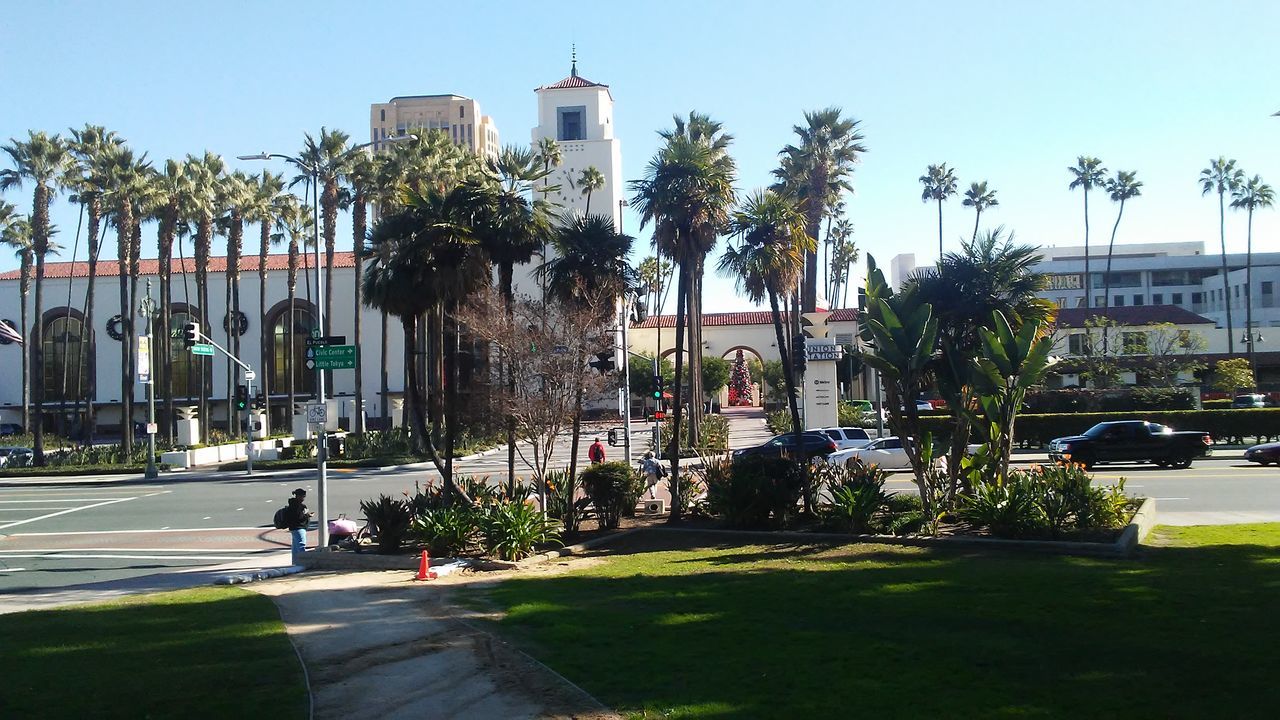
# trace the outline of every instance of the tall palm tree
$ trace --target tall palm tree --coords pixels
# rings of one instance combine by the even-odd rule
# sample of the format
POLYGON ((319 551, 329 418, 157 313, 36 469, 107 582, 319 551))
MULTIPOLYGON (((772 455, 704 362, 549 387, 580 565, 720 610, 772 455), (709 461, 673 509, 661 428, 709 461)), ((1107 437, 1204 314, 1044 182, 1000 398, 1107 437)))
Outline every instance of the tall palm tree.
POLYGON ((1260 176, 1256 174, 1233 189, 1231 207, 1235 209, 1243 209, 1247 211, 1247 245, 1245 294, 1246 316, 1246 334, 1249 339, 1247 350, 1250 366, 1256 379, 1257 373, 1254 355, 1254 342, 1255 334, 1253 329, 1251 293, 1252 283, 1252 220, 1255 209, 1270 208, 1274 205, 1274 189, 1264 182, 1260 176))
POLYGON ((1220 221, 1220 236, 1224 299, 1227 324, 1228 354, 1234 354, 1234 343, 1229 276, 1225 244, 1225 194, 1234 191, 1245 181, 1244 171, 1236 167, 1236 161, 1221 156, 1215 160, 1210 160, 1210 166, 1201 171, 1199 181, 1202 188, 1202 196, 1216 192, 1219 199, 1220 221))
MULTIPOLYGON (((220 155, 207 151, 200 157, 189 155, 185 164, 190 185, 190 194, 187 208, 190 219, 195 228, 194 245, 194 260, 196 274, 197 312, 202 331, 206 333, 212 332, 209 323, 208 265, 210 259, 215 217, 222 215, 221 196, 218 190, 221 180, 225 173, 225 164, 220 155)), ((207 443, 210 429, 209 382, 210 365, 206 360, 199 363, 199 410, 201 441, 207 443)))
MULTIPOLYGON (((285 391, 287 396, 286 422, 293 416, 296 399, 296 366, 294 354, 295 344, 294 332, 297 324, 293 310, 296 297, 298 274, 303 246, 312 243, 314 225, 311 212, 294 195, 284 195, 282 204, 278 211, 276 224, 286 238, 288 251, 286 283, 287 292, 286 341, 287 352, 286 359, 285 391)), ((272 372, 264 383, 264 395, 271 393, 276 373, 272 372)), ((275 332, 273 328, 266 328, 267 333, 275 332)))
MULTIPOLYGON (((0 243, 13 249, 20 262, 20 271, 19 275, 20 309, 19 331, 25 342, 29 340, 28 333, 28 301, 33 271, 32 228, 29 220, 25 218, 15 218, 6 223, 0 233, 0 243)), ((30 358, 26 348, 18 348, 22 355, 21 368, 22 390, 22 424, 24 431, 30 431, 30 358)), ((0 206, 13 210, 13 205, 0 202, 0 206)))
POLYGON ((259 331, 261 384, 268 434, 271 421, 270 390, 268 383, 268 355, 271 328, 266 326, 267 302, 268 259, 271 247, 276 241, 278 236, 273 235, 272 230, 284 209, 286 202, 283 176, 264 170, 251 185, 252 195, 250 203, 246 207, 245 217, 247 221, 259 223, 259 253, 258 257, 259 301, 259 312, 258 319, 259 331))
POLYGON ((44 466, 43 413, 44 392, 43 375, 43 289, 45 258, 50 249, 52 229, 49 219, 49 207, 55 194, 72 181, 73 158, 64 140, 59 136, 37 131, 29 131, 27 141, 12 139, 3 148, 14 167, 0 172, 0 191, 20 186, 24 180, 34 183, 31 219, 32 250, 35 267, 34 294, 34 328, 28 350, 31 354, 31 375, 36 380, 33 384, 32 403, 37 412, 33 443, 33 465, 44 466))
POLYGON ((582 171, 577 181, 577 185, 580 189, 581 194, 586 197, 586 202, 584 214, 590 215, 590 203, 593 192, 602 189, 605 185, 605 178, 601 172, 594 166, 590 166, 582 171))
MULTIPOLYGON (((732 217, 730 233, 741 240, 739 246, 728 245, 717 267, 721 274, 736 278, 737 287, 755 304, 768 298, 781 360, 797 450, 803 447, 802 438, 803 428, 797 403, 794 355, 785 351, 787 346, 779 298, 786 297, 795 290, 804 269, 807 254, 815 247, 815 241, 807 232, 807 218, 789 198, 772 191, 758 191, 746 199, 732 217)), ((797 461, 803 464, 807 459, 798 454, 797 461)), ((810 493, 805 493, 807 506, 810 493)))
MULTIPOLYGON (((607 323, 616 306, 617 299, 632 288, 638 282, 635 273, 626 260, 634 238, 617 232, 611 218, 603 215, 585 215, 574 218, 557 229, 552 239, 558 256, 541 267, 540 271, 545 273, 550 294, 561 303, 595 314, 598 323, 607 323)), ((585 382, 579 381, 575 400, 570 458, 569 477, 576 477, 585 382)), ((578 365, 585 368, 587 358, 584 354, 578 365)))
MULTIPOLYGON (((1115 238, 1123 213, 1126 201, 1141 195, 1142 182, 1136 180, 1136 171, 1117 171, 1115 177, 1107 180, 1104 187, 1112 201, 1119 203, 1117 217, 1112 231, 1108 249, 1106 271, 1104 283, 1104 307, 1109 309, 1111 300, 1111 270, 1115 238)), ((1104 333, 1104 342, 1106 337, 1104 333)))
POLYGON ((185 232, 184 211, 190 195, 189 179, 183 161, 170 159, 151 179, 153 191, 157 199, 154 212, 158 224, 157 241, 160 308, 158 320, 159 334, 159 347, 153 349, 163 361, 158 364, 162 400, 165 434, 170 442, 174 441, 175 423, 176 419, 172 370, 172 339, 170 330, 172 311, 172 265, 174 244, 180 233, 185 232))
POLYGON ((939 254, 942 255, 943 239, 942 203, 950 197, 957 193, 957 179, 953 169, 947 167, 946 163, 928 166, 925 174, 919 177, 919 181, 923 186, 921 198, 923 203, 933 201, 937 203, 938 216, 939 254))
MULTIPOLYGON (((237 170, 224 176, 218 187, 225 216, 219 219, 221 227, 227 238, 226 268, 224 274, 224 307, 225 329, 228 350, 236 357, 240 357, 239 306, 239 289, 241 258, 243 254, 243 236, 246 212, 250 209, 255 199, 256 183, 254 179, 241 171, 237 170)), ((234 437, 239 435, 238 413, 234 412, 231 401, 237 381, 237 373, 232 364, 227 363, 226 383, 228 433, 234 437)))
POLYGON ((325 246, 325 278, 326 292, 323 300, 325 312, 323 333, 331 335, 333 298, 333 265, 336 246, 336 220, 341 200, 340 183, 347 171, 352 155, 349 145, 350 136, 342 130, 332 130, 322 127, 318 137, 314 138, 308 133, 304 135, 304 145, 298 156, 302 163, 299 167, 303 172, 294 178, 292 184, 311 180, 309 166, 317 172, 319 198, 321 211, 322 233, 325 246))
POLYGON ((1102 161, 1095 157, 1080 155, 1077 159, 1077 165, 1066 168, 1073 178, 1069 185, 1069 189, 1073 190, 1077 188, 1082 189, 1084 200, 1084 253, 1085 271, 1084 290, 1085 308, 1090 308, 1092 304, 1092 277, 1090 271, 1090 260, 1089 245, 1090 233, 1088 203, 1088 194, 1090 189, 1103 186, 1105 182, 1107 169, 1103 166, 1102 161))
POLYGON ((823 110, 804 112, 805 124, 794 126, 793 131, 799 138, 798 145, 788 145, 781 150, 782 166, 774 175, 781 175, 794 196, 803 202, 807 231, 814 242, 814 249, 807 252, 802 294, 802 307, 807 313, 816 310, 818 276, 816 247, 820 237, 821 225, 840 189, 851 191, 850 179, 854 166, 867 151, 857 120, 841 117, 841 108, 830 107, 823 110))
MULTIPOLYGON (((74 191, 88 218, 88 275, 85 299, 84 322, 89 334, 95 326, 95 290, 98 262, 106 228, 101 225, 105 210, 102 204, 102 196, 107 191, 110 179, 107 169, 112 149, 122 146, 125 141, 115 133, 100 126, 86 124, 81 130, 71 129, 70 149, 80 167, 74 191)), ((93 400, 96 396, 96 375, 92 364, 88 364, 90 370, 87 387, 81 384, 81 378, 77 378, 77 387, 85 387, 85 443, 92 445, 96 427, 95 410, 93 400)))
POLYGON ((981 182, 972 182, 968 190, 964 192, 965 197, 962 202, 963 206, 975 208, 975 223, 973 233, 971 237, 971 242, 976 241, 981 215, 986 209, 1000 205, 996 196, 996 190, 988 188, 988 184, 985 180, 981 182))
MULTIPOLYGON (((727 224, 729 209, 733 203, 735 174, 731 163, 711 143, 677 135, 670 138, 647 165, 644 177, 629 184, 635 195, 632 204, 641 216, 641 229, 652 222, 656 242, 661 253, 675 261, 679 269, 677 288, 674 405, 672 425, 673 451, 671 455, 673 476, 678 470, 678 453, 683 415, 682 382, 684 375, 684 334, 686 321, 693 318, 695 329, 698 315, 697 277, 706 256, 714 245, 717 236, 727 224)), ((700 373, 701 346, 695 331, 690 350, 690 376, 695 379, 700 373)), ((698 398, 696 381, 691 379, 692 397, 698 398)), ((696 443, 696 429, 689 438, 696 443)), ((677 511, 672 519, 680 519, 677 511)))
POLYGON ((378 179, 382 167, 387 161, 386 156, 373 156, 356 150, 352 155, 347 168, 346 177, 350 184, 349 204, 352 216, 354 276, 358 279, 354 286, 354 333, 357 357, 357 370, 355 374, 355 418, 351 427, 352 432, 361 433, 365 431, 364 392, 362 366, 360 361, 362 329, 361 312, 363 307, 362 284, 359 280, 362 276, 362 267, 368 228, 367 212, 371 197, 377 193, 378 179))
POLYGON ((139 221, 138 210, 139 199, 147 192, 151 168, 145 153, 136 157, 132 150, 122 145, 109 150, 107 169, 109 185, 103 199, 117 232, 118 281, 120 302, 121 414, 121 446, 126 457, 131 452, 133 441, 133 405, 134 385, 133 376, 135 325, 134 303, 130 295, 130 279, 136 266, 135 251, 135 229, 139 221))

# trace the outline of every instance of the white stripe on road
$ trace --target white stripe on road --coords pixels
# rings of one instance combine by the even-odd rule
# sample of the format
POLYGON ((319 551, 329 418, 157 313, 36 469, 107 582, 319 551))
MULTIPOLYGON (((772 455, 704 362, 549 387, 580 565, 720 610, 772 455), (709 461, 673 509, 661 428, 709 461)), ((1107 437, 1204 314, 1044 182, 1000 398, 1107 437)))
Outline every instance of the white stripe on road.
POLYGON ((28 569, 19 567, 20 568, 6 568, 0 567, 0 573, 25 571, 28 569))
POLYGON ((34 511, 55 510, 64 509, 75 506, 54 506, 50 507, 32 507, 10 508, 0 508, 0 512, 27 512, 34 511))
POLYGON ((211 560, 230 561, 250 559, 249 554, 219 556, 215 555, 193 556, 169 555, 100 554, 96 553, 89 554, 21 554, 5 555, 6 558, 43 559, 49 560, 62 559, 129 559, 206 561, 211 560))
POLYGON ((9 537, 27 537, 50 536, 80 535, 120 534, 172 532, 170 533, 189 532, 255 530, 271 530, 275 529, 268 526, 250 526, 248 527, 182 528, 174 529, 169 528, 155 529, 121 530, 79 531, 55 532, 15 533, 9 537))
POLYGON ((184 553, 249 553, 278 550, 280 548, 220 548, 216 549, 200 548, 131 547, 118 548, 112 547, 92 547, 88 548, 29 548, 18 550, 0 550, 0 559, 8 557, 14 557, 21 553, 44 553, 55 554, 60 553, 115 552, 184 553))
POLYGON ((31 518, 0 525, 0 530, 71 513, 117 503, 129 501, 137 499, 137 496, 106 501, 84 506, 77 507, 31 518))
POLYGON ((1183 501, 1190 500, 1190 498, 1184 497, 1155 497, 1154 500, 1161 501, 1183 501))
POLYGON ((113 500, 117 498, 103 497, 95 498, 50 498, 23 500, 12 500, 4 499, 0 500, 0 504, 10 504, 39 503, 52 501, 61 502, 96 502, 106 500, 113 500))

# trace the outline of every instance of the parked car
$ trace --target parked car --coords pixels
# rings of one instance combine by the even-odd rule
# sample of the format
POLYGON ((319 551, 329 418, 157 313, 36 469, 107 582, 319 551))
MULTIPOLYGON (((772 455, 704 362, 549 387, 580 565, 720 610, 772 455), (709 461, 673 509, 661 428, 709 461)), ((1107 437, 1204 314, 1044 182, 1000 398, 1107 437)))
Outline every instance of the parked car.
POLYGON ((1247 449, 1243 455, 1244 459, 1251 462, 1255 462, 1263 466, 1275 463, 1280 463, 1280 443, 1267 443, 1253 446, 1247 449))
MULTIPOLYGON (((911 470, 911 464, 902 440, 895 435, 875 440, 862 447, 843 450, 830 454, 826 459, 828 463, 846 465, 858 461, 867 465, 874 464, 884 470, 911 470)), ((936 461, 940 464, 944 461, 940 456, 936 461)))
POLYGON ((855 427, 820 428, 820 432, 826 433, 836 444, 838 450, 842 450, 862 447, 870 443, 872 439, 864 428, 855 427))
POLYGON ((0 468, 7 468, 26 467, 30 465, 33 457, 33 451, 29 448, 14 446, 0 446, 0 468))
POLYGON ((1177 432, 1161 424, 1137 420, 1098 423, 1081 435, 1053 439, 1049 445, 1050 461, 1078 463, 1087 468, 1099 463, 1126 462, 1152 462, 1161 467, 1189 468, 1194 459, 1211 455, 1212 436, 1203 432, 1177 432))
POLYGON ((876 411, 872 402, 868 400, 854 400, 849 402, 853 410, 857 413, 860 420, 867 423, 874 423, 876 420, 876 411))
POLYGON ((1267 407, 1267 396, 1262 394, 1242 394, 1234 397, 1231 406, 1234 409, 1240 409, 1263 408, 1267 407))
POLYGON ((21 425, 16 423, 0 423, 0 436, 7 436, 23 434, 23 430, 21 425))
MULTIPOLYGON (((796 441, 794 433, 787 433, 775 437, 760 445, 734 451, 733 455, 734 459, 750 457, 792 457, 796 455, 796 441)), ((802 432, 803 450, 809 458, 825 457, 836 451, 837 447, 835 441, 825 433, 817 430, 811 430, 802 432)))

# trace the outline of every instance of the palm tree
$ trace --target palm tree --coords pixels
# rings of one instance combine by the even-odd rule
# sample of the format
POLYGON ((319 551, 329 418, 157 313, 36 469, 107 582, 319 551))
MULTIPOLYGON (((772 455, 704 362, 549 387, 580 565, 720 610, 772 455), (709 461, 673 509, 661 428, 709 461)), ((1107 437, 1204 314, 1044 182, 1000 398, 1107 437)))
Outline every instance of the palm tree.
POLYGON ((271 231, 283 211, 286 201, 283 176, 264 171, 251 185, 252 198, 245 209, 245 220, 259 223, 259 247, 258 268, 259 290, 259 327, 261 387, 268 427, 263 429, 269 432, 271 414, 270 403, 270 389, 268 385, 268 350, 270 343, 270 328, 266 326, 267 306, 267 266, 270 249, 277 239, 271 231))
MULTIPOLYGON (((250 209, 255 199, 256 181, 241 171, 237 170, 224 176, 218 187, 221 197, 220 202, 226 214, 219 223, 227 238, 226 268, 224 275, 224 312, 227 347, 233 356, 240 357, 239 304, 240 261, 243 254, 243 235, 246 211, 250 209)), ((226 375, 228 431, 233 437, 239 435, 238 413, 234 413, 231 401, 236 383, 236 372, 232 364, 228 362, 226 375)))
MULTIPOLYGON (((102 196, 107 191, 110 179, 106 170, 112 149, 122 146, 125 142, 113 131, 108 131, 104 127, 87 124, 80 130, 72 129, 71 152, 80 166, 75 189, 76 196, 88 216, 88 276, 85 300, 84 321, 89 333, 95 325, 95 290, 98 262, 105 231, 101 222, 105 211, 102 204, 102 196)), ((96 425, 93 399, 96 395, 96 374, 90 365, 90 375, 85 390, 85 442, 92 446, 96 425)), ((81 378, 77 378, 77 387, 82 387, 81 378)))
MULTIPOLYGON (((713 247, 720 228, 728 221, 728 212, 733 200, 732 188, 724 205, 715 212, 718 217, 716 230, 698 241, 705 249, 690 255, 688 268, 681 264, 682 270, 688 269, 690 276, 687 292, 686 308, 690 350, 689 365, 690 412, 687 436, 691 445, 697 446, 704 412, 701 400, 704 396, 702 384, 702 293, 705 257, 713 247)), ((677 115, 673 117, 674 129, 658 131, 668 146, 677 139, 708 147, 712 174, 727 176, 731 185, 736 175, 736 163, 727 151, 734 137, 724 131, 723 124, 702 113, 690 111, 687 121, 677 115)), ((655 247, 662 250, 655 235, 655 247)))
MULTIPOLYGON (((218 188, 225 171, 225 164, 219 155, 206 151, 202 157, 188 156, 186 166, 190 189, 188 209, 189 216, 195 227, 194 258, 199 322, 204 333, 212 332, 209 323, 208 284, 208 270, 215 219, 222 211, 220 194, 218 188)), ((210 365, 206 362, 199 362, 199 407, 200 429, 202 442, 208 441, 210 427, 208 374, 210 365)))
POLYGON ((387 161, 383 158, 371 156, 363 152, 355 151, 352 155, 346 171, 346 177, 351 187, 348 199, 352 214, 354 276, 357 280, 354 285, 353 333, 357 356, 357 369, 355 373, 355 412, 351 432, 363 433, 365 429, 363 378, 360 350, 362 332, 361 311, 363 307, 362 289, 360 281, 367 231, 367 212, 371 194, 376 187, 380 165, 387 161))
MULTIPOLYGON (((1107 180, 1104 187, 1109 194, 1111 201, 1119 203, 1117 217, 1112 231, 1108 249, 1107 262, 1104 285, 1104 307, 1109 309, 1111 298, 1110 292, 1111 286, 1111 269, 1115 238, 1125 205, 1127 200, 1140 196, 1143 183, 1136 180, 1136 171, 1117 171, 1115 177, 1107 180)), ((1104 343, 1107 338, 1104 333, 1104 343)))
POLYGON ((3 148, 15 168, 0 171, 0 191, 19 186, 26 179, 34 184, 31 220, 32 251, 35 265, 34 300, 34 331, 30 339, 31 373, 36 380, 33 384, 32 403, 37 411, 33 443, 33 465, 44 466, 43 413, 44 392, 43 375, 43 289, 45 257, 49 251, 52 232, 49 216, 49 207, 54 195, 71 181, 73 159, 65 141, 59 136, 37 131, 29 131, 27 141, 12 140, 3 148))
POLYGON ((999 205, 996 195, 996 190, 988 188, 987 181, 972 182, 969 189, 964 193, 965 198, 962 202, 963 206, 975 208, 975 222, 974 229, 970 242, 976 241, 981 214, 987 209, 999 205))
MULTIPOLYGON (((545 274, 550 295, 561 303, 593 314, 599 323, 607 323, 616 306, 617 299, 637 283, 637 276, 626 261, 634 238, 617 232, 611 218, 603 215, 578 216, 556 230, 553 240, 558 256, 541 267, 539 271, 545 274)), ((575 399, 570 459, 569 478, 577 477, 577 464, 585 383, 580 381, 575 399)), ((584 355, 578 365, 584 367, 587 359, 584 355)))
POLYGON ((926 174, 919 177, 919 182, 923 185, 922 202, 936 201, 938 210, 939 254, 942 255, 943 238, 942 203, 947 199, 957 193, 957 179, 953 169, 947 167, 946 163, 928 166, 926 174))
MULTIPOLYGON (((286 194, 278 211, 276 222, 277 226, 287 238, 288 253, 286 282, 287 286, 287 317, 285 324, 287 337, 286 382, 287 408, 285 414, 287 421, 292 418, 296 401, 295 364, 294 350, 295 346, 294 332, 297 325, 293 308, 296 299, 297 281, 302 245, 312 244, 314 223, 311 212, 295 196, 286 194)), ((263 383, 264 396, 271 392, 275 373, 263 383)), ((265 333, 274 333, 274 328, 266 328, 265 333)))
POLYGON ((1246 334, 1249 339, 1247 351, 1251 368, 1256 379, 1257 373, 1254 356, 1254 334, 1252 318, 1251 287, 1252 259, 1252 223, 1253 213, 1257 209, 1274 207, 1274 189, 1264 182, 1260 176, 1256 174, 1232 190, 1232 198, 1231 208, 1236 209, 1245 209, 1247 213, 1247 245, 1245 294, 1246 316, 1246 334))
POLYGON ((582 171, 577 181, 577 185, 581 190, 581 194, 586 197, 586 202, 584 214, 590 215, 590 205, 591 197, 593 192, 601 189, 605 186, 605 178, 601 172, 594 166, 590 166, 582 171))
POLYGON ((800 141, 798 145, 788 145, 781 150, 782 161, 780 169, 775 171, 796 200, 800 201, 806 217, 807 232, 814 241, 814 249, 807 253, 802 295, 802 308, 809 313, 816 309, 818 275, 816 246, 819 241, 822 221, 837 200, 841 191, 851 191, 850 177, 854 166, 868 149, 861 143, 865 139, 859 130, 859 121, 841 117, 841 110, 835 106, 818 111, 804 112, 805 125, 792 127, 800 141))
MULTIPOLYGON (((369 235, 369 261, 363 279, 366 304, 400 317, 407 349, 416 346, 417 317, 429 312, 440 317, 449 312, 471 292, 488 281, 491 272, 471 226, 484 195, 478 186, 465 184, 443 193, 430 188, 425 194, 409 193, 405 209, 382 216, 369 235)), ((456 360, 460 329, 456 321, 451 325, 455 361, 450 365, 452 381, 445 383, 445 459, 442 463, 426 426, 414 352, 405 353, 415 442, 422 443, 444 479, 446 494, 451 499, 456 493, 453 474, 453 452, 460 422, 456 406, 459 364, 456 360)), ((430 344, 434 351, 444 348, 439 336, 430 344)), ((444 322, 437 322, 434 331, 443 334, 444 322)))
POLYGON ((123 453, 128 456, 133 447, 133 398, 134 392, 133 369, 134 357, 133 350, 135 310, 133 300, 130 295, 130 278, 135 276, 135 229, 139 222, 138 203, 147 190, 151 169, 145 154, 135 157, 133 151, 122 145, 109 150, 106 170, 109 181, 108 189, 103 198, 117 232, 117 252, 121 326, 120 356, 121 360, 121 444, 123 453))
POLYGON ((1088 190, 1104 185, 1107 170, 1098 158, 1090 156, 1080 155, 1077 159, 1077 164, 1067 168, 1073 177, 1068 189, 1082 188, 1084 200, 1084 224, 1085 232, 1084 245, 1085 279, 1084 283, 1085 289, 1085 308, 1090 308, 1092 304, 1092 277, 1090 272, 1088 190))
POLYGON ((1236 190, 1244 181, 1245 176, 1243 171, 1237 167, 1234 159, 1229 160, 1221 156, 1200 172, 1200 181, 1203 196, 1215 191, 1219 198, 1221 258, 1222 263, 1224 301, 1226 312, 1228 348, 1228 354, 1234 354, 1234 343, 1229 277, 1225 244, 1225 194, 1236 190))
MULTIPOLYGON (((771 310, 798 451, 804 447, 801 439, 803 428, 797 403, 794 354, 786 352, 787 343, 779 300, 794 292, 805 266, 807 254, 816 247, 814 239, 806 232, 807 217, 786 197, 772 191, 758 191, 746 199, 731 221, 730 232, 742 242, 736 247, 730 245, 725 250, 718 267, 721 274, 736 278, 737 287, 755 304, 767 298, 771 310)), ((803 464, 807 460, 801 452, 796 460, 803 464)), ((810 493, 805 492, 805 504, 809 504, 810 493)))
MULTIPOLYGON (((28 308, 27 304, 31 283, 33 269, 32 228, 29 220, 25 218, 15 218, 6 223, 0 231, 0 243, 13 249, 20 262, 19 286, 20 296, 20 334, 24 338, 24 342, 28 341, 28 308)), ((22 424, 24 431, 30 431, 30 358, 25 348, 18 348, 22 355, 21 369, 22 387, 22 424)), ((0 207, 12 213, 14 206, 0 201, 0 207)))
POLYGON ((326 293, 323 299, 325 311, 323 331, 325 335, 331 334, 333 289, 333 266, 336 241, 336 220, 341 199, 340 192, 340 181, 345 175, 352 156, 348 143, 351 136, 340 130, 330 131, 322 127, 317 139, 305 133, 304 145, 297 158, 302 162, 298 166, 302 173, 294 178, 291 185, 310 180, 311 170, 315 170, 320 187, 314 190, 319 193, 323 235, 326 256, 325 277, 326 293))
MULTIPOLYGON (((735 177, 732 162, 711 143, 692 139, 686 135, 675 135, 669 139, 648 164, 643 178, 629 183, 635 195, 632 204, 641 215, 641 229, 653 222, 656 242, 661 253, 675 261, 679 269, 677 292, 673 430, 672 475, 678 472, 679 441, 681 437, 684 334, 686 321, 692 319, 691 378, 697 378, 700 373, 701 345, 696 331, 698 315, 698 274, 720 231, 727 225, 728 213, 734 198, 733 184, 735 177)), ((698 398, 696 380, 691 380, 692 397, 698 398)), ((673 520, 679 520, 678 508, 673 508, 673 520)), ((689 439, 696 442, 696 428, 689 439)))
POLYGON ((157 235, 160 306, 158 326, 161 330, 158 348, 152 348, 163 360, 159 365, 159 381, 162 389, 163 415, 165 419, 165 433, 170 442, 174 441, 175 415, 172 370, 171 366, 172 356, 170 325, 172 312, 172 265, 174 242, 185 229, 184 213, 190 194, 189 178, 183 162, 171 159, 166 161, 163 170, 156 173, 152 179, 153 191, 157 198, 155 217, 159 224, 157 235))

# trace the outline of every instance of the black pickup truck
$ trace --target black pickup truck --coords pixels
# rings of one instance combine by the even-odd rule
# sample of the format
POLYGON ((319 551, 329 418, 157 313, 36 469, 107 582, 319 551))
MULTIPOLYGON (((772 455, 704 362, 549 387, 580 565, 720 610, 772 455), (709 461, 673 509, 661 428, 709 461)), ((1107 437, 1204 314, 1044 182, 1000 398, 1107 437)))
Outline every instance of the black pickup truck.
POLYGON ((1161 467, 1189 468, 1194 459, 1211 455, 1212 437, 1204 432, 1176 432, 1166 426, 1150 422, 1133 420, 1098 423, 1081 435, 1054 439, 1049 445, 1050 461, 1078 463, 1087 468, 1099 463, 1124 462, 1152 462, 1161 467))

